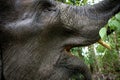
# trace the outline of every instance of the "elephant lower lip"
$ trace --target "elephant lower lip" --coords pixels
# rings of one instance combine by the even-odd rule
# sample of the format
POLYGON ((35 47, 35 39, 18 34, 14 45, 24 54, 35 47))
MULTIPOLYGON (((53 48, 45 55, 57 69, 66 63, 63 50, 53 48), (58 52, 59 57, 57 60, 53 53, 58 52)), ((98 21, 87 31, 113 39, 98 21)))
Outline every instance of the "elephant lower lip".
POLYGON ((79 80, 93 80, 91 78, 91 74, 87 66, 84 62, 84 61, 77 57, 73 54, 72 53, 70 49, 74 47, 78 47, 80 45, 74 45, 76 44, 72 45, 74 44, 70 45, 66 45, 64 48, 65 54, 69 55, 67 57, 69 58, 65 59, 66 63, 67 64, 63 66, 66 66, 64 67, 70 70, 71 74, 70 79, 69 77, 70 80, 74 79, 79 80))

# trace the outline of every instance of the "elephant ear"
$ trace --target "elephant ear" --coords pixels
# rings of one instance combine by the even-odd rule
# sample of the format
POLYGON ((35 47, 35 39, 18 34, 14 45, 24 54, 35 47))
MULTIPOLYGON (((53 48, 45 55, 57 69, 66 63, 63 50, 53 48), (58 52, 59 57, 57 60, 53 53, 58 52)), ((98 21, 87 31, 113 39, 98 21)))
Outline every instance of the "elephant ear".
POLYGON ((4 12, 13 8, 13 5, 11 3, 14 1, 6 0, 0 0, 0 14, 4 12))
POLYGON ((4 80, 3 71, 3 61, 2 54, 2 50, 0 46, 0 80, 4 80))
MULTIPOLYGON (((22 7, 30 6, 33 2, 34 4, 34 0, 0 0, 0 17, 2 16, 3 17, 9 16, 11 13, 19 11, 21 11, 19 10, 25 11, 21 9, 25 9, 22 7), (8 14, 9 14, 9 15, 8 16, 8 14)), ((15 15, 16 13, 13 14, 15 15)), ((0 19, 1 19, 2 18, 0 18, 0 19)))
POLYGON ((2 55, 1 50, 0 53, 0 80, 2 80, 2 61, 1 57, 2 55))

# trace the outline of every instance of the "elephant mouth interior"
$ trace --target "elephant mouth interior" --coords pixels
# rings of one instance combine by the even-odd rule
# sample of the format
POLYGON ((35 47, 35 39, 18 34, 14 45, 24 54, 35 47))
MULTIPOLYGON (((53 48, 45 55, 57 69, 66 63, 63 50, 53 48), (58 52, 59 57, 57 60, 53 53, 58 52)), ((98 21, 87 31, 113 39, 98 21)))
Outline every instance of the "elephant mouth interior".
POLYGON ((66 51, 68 55, 73 56, 74 56, 72 52, 70 50, 74 47, 71 45, 67 45, 69 46, 65 46, 64 50, 66 51))

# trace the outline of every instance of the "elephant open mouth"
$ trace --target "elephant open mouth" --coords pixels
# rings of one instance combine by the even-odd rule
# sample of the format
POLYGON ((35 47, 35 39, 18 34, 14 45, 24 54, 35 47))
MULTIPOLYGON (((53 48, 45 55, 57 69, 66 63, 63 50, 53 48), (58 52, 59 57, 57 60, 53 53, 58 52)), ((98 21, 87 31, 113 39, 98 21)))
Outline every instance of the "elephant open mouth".
MULTIPOLYGON (((71 61, 70 63, 68 63, 70 67, 71 66, 72 67, 74 65, 74 69, 76 69, 75 72, 73 72, 74 74, 72 75, 72 77, 70 77, 70 80, 72 80, 72 78, 76 79, 76 80, 91 80, 91 77, 89 76, 90 75, 90 73, 87 67, 86 64, 84 64, 84 61, 83 61, 79 59, 79 60, 77 64, 74 64, 75 62, 74 62, 74 59, 72 59, 73 60, 73 62, 71 61), (81 65, 83 65, 84 64, 84 68, 81 65), (79 66, 79 68, 75 68, 79 66), (83 70, 81 70, 79 68, 83 69, 83 70), (71 64, 71 63, 73 63, 71 64), (79 64, 81 64, 79 65, 79 64), (89 74, 89 75, 88 74, 89 74), (87 75, 87 76, 86 76, 87 75)), ((76 46, 75 45, 73 46, 73 45, 67 45, 67 46, 66 45, 64 49, 67 55, 71 56, 71 57, 75 57, 75 55, 73 55, 74 53, 71 52, 71 49, 77 46, 78 47, 79 45, 76 45, 76 46)), ((103 41, 101 39, 97 42, 103 46, 106 47, 106 48, 111 49, 111 47, 107 43, 103 41)), ((77 61, 77 59, 75 59, 75 61, 77 61)))
MULTIPOLYGON (((97 41, 99 44, 108 49, 111 50, 111 46, 105 42, 101 39, 98 41, 97 41)), ((70 50, 75 47, 77 47, 74 45, 75 46, 71 45, 66 45, 68 46, 65 46, 64 50, 70 55, 74 54, 73 53, 72 54, 70 50)), ((77 45, 78 48, 80 46, 78 45, 77 45)))
MULTIPOLYGON (((97 41, 99 44, 108 49, 111 50, 111 46, 105 42, 101 39, 97 41)), ((69 50, 73 48, 77 46, 69 45, 67 45, 65 48, 66 51, 69 52, 71 51, 69 50)), ((80 46, 77 45, 78 48, 80 46)))

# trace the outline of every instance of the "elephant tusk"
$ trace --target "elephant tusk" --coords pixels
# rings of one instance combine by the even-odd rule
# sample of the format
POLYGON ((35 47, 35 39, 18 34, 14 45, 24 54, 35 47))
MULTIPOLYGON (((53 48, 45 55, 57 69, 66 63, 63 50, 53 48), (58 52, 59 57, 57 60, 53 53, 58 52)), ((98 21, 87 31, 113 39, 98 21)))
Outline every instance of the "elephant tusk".
POLYGON ((111 46, 105 42, 101 39, 97 42, 100 44, 110 50, 111 50, 111 46))

